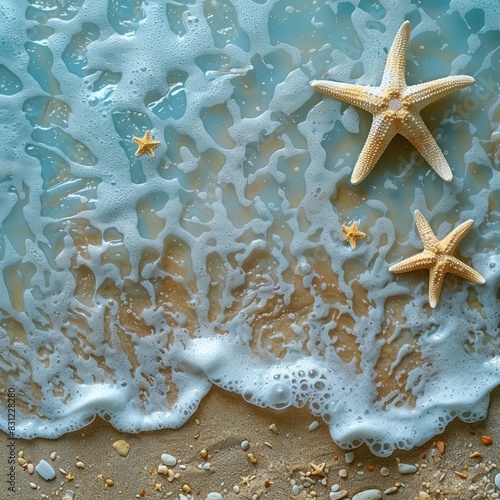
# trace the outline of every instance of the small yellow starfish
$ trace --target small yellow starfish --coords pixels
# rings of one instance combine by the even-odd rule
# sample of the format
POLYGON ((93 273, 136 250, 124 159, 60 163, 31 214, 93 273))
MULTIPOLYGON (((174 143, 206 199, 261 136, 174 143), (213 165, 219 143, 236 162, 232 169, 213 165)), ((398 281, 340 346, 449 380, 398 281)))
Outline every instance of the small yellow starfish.
POLYGON ((358 230, 358 226, 357 222, 353 222, 351 226, 347 226, 343 225, 342 230, 345 235, 345 240, 348 241, 353 249, 357 246, 357 239, 364 238, 366 234, 358 230))
POLYGON ((310 463, 310 467, 312 467, 313 471, 312 470, 311 475, 317 475, 322 477, 326 477, 326 472, 325 474, 324 470, 326 463, 322 463, 318 465, 313 464, 315 463, 310 463))
POLYGON ((151 140, 151 131, 148 130, 142 138, 134 137, 131 139, 139 146, 135 154, 137 156, 145 152, 149 154, 149 156, 155 156, 153 149, 154 148, 161 144, 159 141, 151 140))
POLYGON ((328 96, 361 108, 373 114, 373 120, 367 141, 354 168, 351 179, 352 184, 358 184, 369 174, 394 136, 399 133, 409 140, 440 177, 451 182, 452 176, 451 170, 442 152, 420 116, 420 112, 424 107, 454 91, 469 86, 475 82, 471 76, 452 76, 407 87, 405 79, 405 58, 411 29, 409 21, 405 21, 398 32, 389 53, 380 87, 365 86, 321 80, 315 80, 310 83, 313 89, 328 96))
POLYGON ((390 267, 389 271, 393 273, 403 273, 426 268, 430 270, 429 289, 429 300, 431 308, 435 308, 440 296, 445 274, 449 272, 477 284, 485 284, 484 276, 452 255, 459 243, 472 227, 474 220, 468 220, 457 227, 442 240, 438 240, 424 216, 417 209, 414 214, 417 229, 424 245, 424 249, 421 253, 406 259, 390 267))
POLYGON ((245 485, 249 485, 250 481, 254 479, 255 477, 254 475, 250 475, 248 476, 240 476, 241 484, 245 485))

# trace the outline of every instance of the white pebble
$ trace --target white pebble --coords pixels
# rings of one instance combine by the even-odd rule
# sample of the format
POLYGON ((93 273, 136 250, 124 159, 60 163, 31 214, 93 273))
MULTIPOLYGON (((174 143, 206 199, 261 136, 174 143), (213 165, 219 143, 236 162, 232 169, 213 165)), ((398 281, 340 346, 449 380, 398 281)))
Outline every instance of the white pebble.
POLYGON ((383 497, 380 491, 375 489, 369 489, 371 490, 366 490, 357 494, 352 497, 352 500, 379 500, 383 497))
POLYGON ((31 482, 29 484, 32 489, 37 489, 37 485, 35 483, 31 482))
POLYGON ((495 486, 500 489, 500 473, 496 474, 496 475, 494 479, 495 486))
POLYGON ((389 495, 397 492, 398 491, 398 487, 397 489, 396 485, 385 490, 384 493, 385 495, 389 495))
POLYGON ((249 441, 245 440, 243 440, 240 445, 241 449, 246 451, 249 447, 249 441))
POLYGON ((318 428, 320 424, 319 423, 318 421, 313 421, 309 426, 308 430, 311 431, 312 431, 318 428))
POLYGON ((330 500, 339 500, 345 497, 346 497, 348 492, 345 490, 341 490, 336 492, 331 492, 329 496, 330 500))
POLYGON ((412 474, 416 472, 417 471, 417 467, 413 465, 410 464, 398 463, 398 469, 401 474, 412 474))
POLYGON ((210 470, 211 468, 211 464, 209 463, 204 463, 202 467, 203 467, 204 470, 210 470))
POLYGON ((349 452, 345 454, 345 459, 346 463, 350 464, 351 463, 354 461, 355 455, 354 457, 354 452, 349 452))
POLYGON ((485 488, 485 492, 489 494, 493 493, 495 490, 495 484, 491 483, 488 483, 485 488))
POLYGON ((37 466, 35 468, 36 472, 44 479, 48 481, 54 479, 56 475, 54 470, 45 460, 41 460, 37 466))
POLYGON ((206 498, 206 500, 223 500, 223 497, 217 492, 210 492, 206 498))
POLYGON ((161 455, 161 460, 165 465, 170 466, 175 466, 177 463, 177 459, 171 455, 166 453, 165 453, 161 455))
POLYGON ((236 486, 233 486, 233 491, 238 494, 240 490, 240 489, 238 485, 234 485, 236 486))
POLYGON ((346 469, 340 469, 339 472, 339 476, 342 478, 346 478, 348 474, 346 469))
POLYGON ((331 491, 336 492, 340 489, 340 485, 339 484, 335 484, 331 486, 331 491))
POLYGON ((292 491, 294 495, 298 495, 300 490, 298 485, 294 485, 292 489, 292 491))
POLYGON ((65 495, 64 496, 62 500, 73 500, 74 496, 74 492, 71 490, 67 490, 65 495))
POLYGON ((34 470, 34 465, 32 463, 28 463, 27 468, 27 472, 28 470, 29 474, 33 474, 34 470))
POLYGON ((56 452, 55 451, 51 453, 50 456, 51 460, 55 460, 57 455, 56 456, 56 452))

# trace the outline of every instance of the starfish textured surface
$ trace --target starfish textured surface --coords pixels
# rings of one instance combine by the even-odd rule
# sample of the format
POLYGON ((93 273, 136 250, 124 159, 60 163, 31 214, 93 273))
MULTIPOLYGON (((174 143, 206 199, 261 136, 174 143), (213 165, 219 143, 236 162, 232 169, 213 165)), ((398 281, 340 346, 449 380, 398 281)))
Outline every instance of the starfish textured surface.
POLYGON ((477 284, 485 284, 484 276, 452 255, 459 243, 469 231, 473 224, 474 220, 468 220, 457 227, 442 240, 438 240, 424 216, 417 209, 414 214, 417 229, 424 245, 424 249, 421 253, 406 259, 390 267, 389 271, 393 273, 403 273, 426 268, 430 270, 429 287, 429 301, 432 308, 436 308, 441 292, 445 273, 452 273, 477 284))
POLYGON ((155 156, 153 149, 162 143, 151 139, 151 131, 148 130, 142 138, 134 137, 131 139, 139 146, 135 154, 137 156, 145 152, 149 154, 149 156, 155 156))
POLYGON ((364 238, 366 234, 358 230, 358 226, 357 222, 352 222, 351 226, 347 226, 343 225, 342 230, 345 235, 345 240, 348 241, 353 249, 355 248, 357 243, 357 239, 364 238))
POLYGON ((352 184, 358 184, 369 174, 394 136, 399 133, 409 140, 441 178, 450 182, 452 178, 451 170, 442 152, 420 116, 420 111, 429 104, 456 90, 469 86, 474 83, 474 78, 467 76, 451 76, 408 87, 405 80, 405 60, 411 29, 409 21, 405 21, 398 32, 389 53, 380 87, 365 86, 322 80, 315 80, 310 83, 313 89, 328 96, 361 108, 373 114, 373 120, 367 141, 354 168, 351 179, 352 184))

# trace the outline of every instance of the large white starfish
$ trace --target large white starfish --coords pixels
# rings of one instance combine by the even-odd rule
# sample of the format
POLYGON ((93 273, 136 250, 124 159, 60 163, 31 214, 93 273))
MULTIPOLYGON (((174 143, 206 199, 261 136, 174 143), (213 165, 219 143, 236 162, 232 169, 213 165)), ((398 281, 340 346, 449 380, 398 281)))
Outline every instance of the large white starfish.
POLYGON ((365 86, 322 80, 315 80, 310 83, 313 89, 328 96, 348 103, 361 108, 373 114, 373 121, 367 141, 354 168, 351 179, 352 184, 358 184, 369 174, 393 137, 399 133, 410 141, 441 178, 451 182, 452 176, 451 170, 443 154, 420 116, 420 111, 429 104, 456 90, 466 87, 474 83, 474 79, 469 76, 451 76, 408 87, 405 80, 405 59, 411 28, 410 23, 406 20, 398 31, 389 53, 380 87, 365 86))
POLYGON ((418 232, 425 248, 422 252, 389 267, 390 272, 398 274, 426 268, 430 270, 429 287, 429 302, 431 307, 435 309, 441 293, 445 273, 452 273, 477 284, 485 284, 485 279, 481 274, 458 259, 453 255, 459 243, 472 227, 474 220, 468 220, 461 224, 452 231, 442 240, 437 239, 429 224, 421 212, 416 209, 414 216, 418 232))

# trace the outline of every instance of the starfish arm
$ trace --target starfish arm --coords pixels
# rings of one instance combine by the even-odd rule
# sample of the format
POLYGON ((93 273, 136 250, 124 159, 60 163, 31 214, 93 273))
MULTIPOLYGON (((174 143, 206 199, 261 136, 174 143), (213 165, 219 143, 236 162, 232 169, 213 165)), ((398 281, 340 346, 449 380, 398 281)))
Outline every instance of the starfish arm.
POLYGON ((410 36, 411 26, 409 21, 405 21, 398 31, 390 50, 386 63, 383 75, 381 86, 384 87, 390 86, 391 87, 402 88, 407 85, 405 84, 406 54, 410 36))
POLYGON ((382 115, 376 115, 373 120, 367 140, 362 150, 354 168, 351 178, 352 184, 359 184, 371 171, 396 133, 396 129, 392 118, 382 115))
POLYGON ((433 169, 442 179, 448 182, 452 180, 452 173, 448 163, 436 142, 420 116, 416 113, 408 113, 405 118, 398 132, 411 142, 433 169))
POLYGON ((452 273, 460 277, 477 284, 485 284, 485 278, 478 272, 455 257, 449 256, 447 260, 448 264, 447 270, 452 273))
POLYGON ((420 110, 431 103, 455 91, 472 85, 475 81, 473 77, 462 75, 455 76, 451 76, 420 84, 405 88, 404 97, 408 98, 414 105, 416 109, 420 110))
POLYGON ((327 96, 350 104, 363 109, 373 114, 378 112, 382 109, 383 103, 383 99, 380 95, 376 87, 364 86, 357 85, 326 80, 313 80, 310 84, 314 90, 327 96))
POLYGON ((419 210, 415 210, 414 215, 414 219, 416 224, 417 230, 426 250, 436 253, 440 251, 439 242, 434 233, 428 222, 423 215, 419 210))
POLYGON ((445 273, 446 275, 446 270, 443 265, 437 265, 430 269, 429 288, 429 301, 431 308, 435 308, 439 300, 441 294, 445 273))
POLYGON ((439 243, 442 252, 452 256, 456 248, 459 243, 469 231, 472 226, 474 222, 472 219, 466 221, 458 226, 443 239, 439 243))
POLYGON ((425 249, 424 251, 418 254, 408 258, 400 262, 389 267, 389 272, 396 274, 404 273, 422 269, 426 268, 430 269, 435 265, 436 261, 436 257, 434 253, 425 249))

